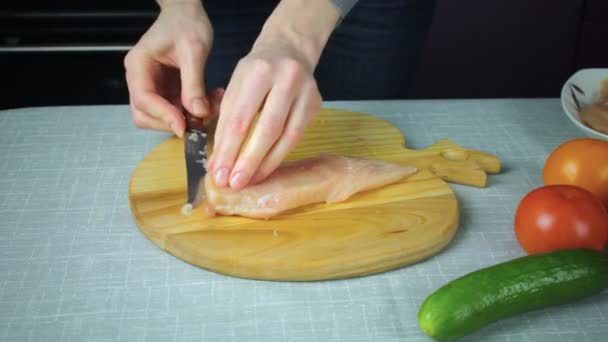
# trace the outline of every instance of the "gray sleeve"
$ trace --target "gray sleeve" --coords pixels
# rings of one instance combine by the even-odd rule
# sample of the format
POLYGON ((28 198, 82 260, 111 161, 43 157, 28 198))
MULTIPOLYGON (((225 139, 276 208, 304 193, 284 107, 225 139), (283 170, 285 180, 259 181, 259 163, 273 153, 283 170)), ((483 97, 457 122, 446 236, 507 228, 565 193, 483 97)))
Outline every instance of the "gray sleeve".
POLYGON ((341 18, 344 18, 352 8, 356 4, 358 0, 331 0, 334 5, 340 10, 341 14, 341 18))

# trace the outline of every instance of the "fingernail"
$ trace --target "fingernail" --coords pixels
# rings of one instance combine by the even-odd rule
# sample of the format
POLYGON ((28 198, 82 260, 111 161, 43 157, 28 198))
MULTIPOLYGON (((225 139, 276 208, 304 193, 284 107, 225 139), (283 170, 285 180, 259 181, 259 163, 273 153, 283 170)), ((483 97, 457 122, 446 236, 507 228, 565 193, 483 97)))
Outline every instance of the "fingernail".
POLYGON ((203 115, 205 113, 207 105, 205 100, 200 98, 197 98, 193 100, 192 103, 193 114, 199 115, 203 115))
POLYGON ((227 185, 228 181, 228 170, 225 168, 221 168, 215 172, 215 181, 217 186, 223 187, 227 185))
POLYGON ((230 180, 230 187, 237 189, 239 189, 245 186, 247 181, 245 173, 241 171, 238 171, 230 180))
POLYGON ((176 122, 171 122, 170 125, 171 130, 178 136, 181 138, 181 133, 178 129, 178 126, 176 122))

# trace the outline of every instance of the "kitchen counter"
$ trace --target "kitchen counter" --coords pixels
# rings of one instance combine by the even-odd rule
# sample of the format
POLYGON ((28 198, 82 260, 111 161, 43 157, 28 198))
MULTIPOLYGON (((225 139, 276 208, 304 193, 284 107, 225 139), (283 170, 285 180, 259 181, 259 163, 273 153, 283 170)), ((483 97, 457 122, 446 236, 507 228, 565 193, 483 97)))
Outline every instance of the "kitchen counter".
MULTIPOLYGON (((533 188, 542 184, 542 168, 546 157, 558 144, 581 135, 563 113, 558 99, 496 100, 392 101, 330 102, 325 106, 367 112, 394 122, 405 134, 410 148, 422 148, 442 138, 449 138, 467 148, 482 149, 499 157, 503 163, 503 173, 490 176, 487 189, 451 184, 461 204, 461 219, 457 236, 443 252, 418 264, 379 274, 345 280, 299 283, 258 281, 228 277, 197 268, 159 249, 140 232, 131 216, 127 189, 132 171, 145 154, 169 136, 164 133, 135 129, 127 106, 45 107, 0 111, 0 341, 349 341, 433 341, 418 328, 417 314, 420 304, 431 292, 452 279, 477 269, 524 255, 513 233, 513 216, 520 199, 533 188)), ((604 341, 608 331, 608 291, 599 295, 569 304, 505 319, 464 338, 463 341, 604 341)))

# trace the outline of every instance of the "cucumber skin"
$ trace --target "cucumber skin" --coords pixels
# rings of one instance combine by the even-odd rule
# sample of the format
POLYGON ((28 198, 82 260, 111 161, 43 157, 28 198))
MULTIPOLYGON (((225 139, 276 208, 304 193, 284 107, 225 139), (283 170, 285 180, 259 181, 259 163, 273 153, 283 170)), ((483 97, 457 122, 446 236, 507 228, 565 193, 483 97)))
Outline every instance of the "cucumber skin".
POLYGON ((564 303, 599 293, 608 286, 608 254, 588 249, 566 249, 553 252, 522 257, 473 272, 451 281, 434 292, 424 301, 418 314, 420 327, 430 336, 439 340, 456 339, 481 328, 499 319, 534 310, 564 303))

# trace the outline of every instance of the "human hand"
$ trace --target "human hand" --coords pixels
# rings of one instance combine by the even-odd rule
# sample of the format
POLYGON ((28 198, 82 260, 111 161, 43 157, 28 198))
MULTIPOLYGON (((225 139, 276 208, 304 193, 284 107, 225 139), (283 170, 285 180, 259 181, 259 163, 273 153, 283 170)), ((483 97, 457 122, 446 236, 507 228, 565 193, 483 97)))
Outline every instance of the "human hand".
POLYGON ((127 82, 130 94, 130 105, 134 122, 137 127, 171 131, 181 137, 185 128, 185 121, 181 110, 182 106, 196 117, 203 118, 210 114, 210 105, 206 95, 203 78, 204 66, 213 42, 213 33, 211 25, 200 0, 165 0, 161 2, 162 9, 158 18, 126 56, 124 61, 127 82))
POLYGON ((214 151, 209 166, 215 176, 217 186, 229 185, 234 188, 241 188, 251 181, 255 183, 263 178, 276 168, 287 154, 296 144, 300 138, 304 129, 320 108, 322 100, 312 73, 312 68, 290 45, 277 42, 257 47, 238 63, 220 106, 220 115, 216 129, 214 151), (244 140, 250 133, 252 131, 247 144, 238 155, 244 140), (253 120, 261 107, 261 113, 254 128, 253 120))
POLYGON ((328 0, 312 1, 291 0, 281 2, 265 26, 249 54, 240 60, 227 87, 220 109, 220 115, 215 133, 213 153, 209 161, 209 170, 213 173, 216 186, 240 189, 251 183, 256 183, 264 179, 275 170, 300 139, 306 127, 321 108, 322 100, 313 73, 322 49, 338 18, 338 11, 334 9, 328 0), (306 27, 306 32, 302 33, 301 27, 306 27), (259 112, 258 121, 254 120, 259 112))

